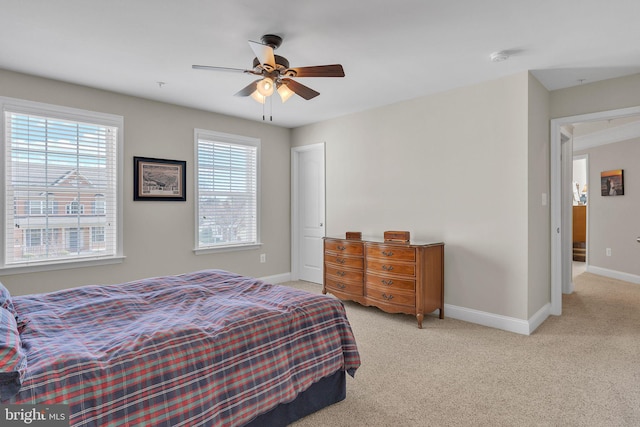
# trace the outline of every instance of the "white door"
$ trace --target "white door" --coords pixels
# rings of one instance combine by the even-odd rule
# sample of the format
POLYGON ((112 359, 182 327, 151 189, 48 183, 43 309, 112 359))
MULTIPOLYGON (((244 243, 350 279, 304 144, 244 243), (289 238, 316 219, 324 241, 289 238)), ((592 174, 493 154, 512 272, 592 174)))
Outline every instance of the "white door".
POLYGON ((324 144, 315 144, 310 146, 296 147, 292 150, 292 160, 293 164, 292 183, 294 205, 293 210, 293 235, 294 239, 292 247, 293 278, 322 284, 323 278, 323 238, 325 234, 325 187, 324 144))

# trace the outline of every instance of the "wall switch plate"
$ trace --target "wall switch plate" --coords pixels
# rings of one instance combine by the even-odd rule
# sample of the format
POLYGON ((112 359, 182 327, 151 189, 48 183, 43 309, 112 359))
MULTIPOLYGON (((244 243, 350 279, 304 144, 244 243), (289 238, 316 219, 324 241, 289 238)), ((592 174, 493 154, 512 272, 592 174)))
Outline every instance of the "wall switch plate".
POLYGON ((542 206, 547 206, 548 202, 548 194, 543 192, 541 198, 542 206))
POLYGON ((611 256, 612 254, 611 248, 606 248, 606 256, 611 256))
POLYGON ((262 263, 266 263, 266 254, 260 254, 260 262, 262 263))

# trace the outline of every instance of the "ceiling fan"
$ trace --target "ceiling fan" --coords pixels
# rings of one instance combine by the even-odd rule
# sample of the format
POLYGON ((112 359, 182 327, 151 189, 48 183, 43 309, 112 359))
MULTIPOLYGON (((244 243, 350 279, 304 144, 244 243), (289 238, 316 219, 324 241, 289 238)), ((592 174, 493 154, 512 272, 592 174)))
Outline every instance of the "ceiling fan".
POLYGON ((290 68, 289 61, 285 58, 273 53, 282 44, 283 38, 277 35, 268 34, 261 37, 262 44, 249 40, 249 44, 255 55, 252 69, 242 69, 201 65, 192 65, 192 69, 238 72, 260 76, 261 78, 254 81, 236 93, 235 96, 250 96, 257 101, 264 104, 267 97, 271 96, 276 90, 284 103, 295 93, 307 101, 319 95, 318 92, 292 79, 303 77, 344 77, 345 75, 342 65, 338 64, 290 68))

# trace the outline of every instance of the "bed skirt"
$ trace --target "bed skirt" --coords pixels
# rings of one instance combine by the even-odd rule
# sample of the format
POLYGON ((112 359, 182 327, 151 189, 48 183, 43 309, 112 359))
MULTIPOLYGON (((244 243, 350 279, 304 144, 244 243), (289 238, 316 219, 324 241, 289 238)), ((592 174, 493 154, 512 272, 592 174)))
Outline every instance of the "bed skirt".
POLYGON ((252 421, 245 425, 245 427, 262 427, 266 426, 275 427, 284 427, 302 418, 323 408, 338 402, 344 400, 346 396, 346 376, 345 371, 341 370, 332 375, 324 378, 313 384, 306 390, 298 395, 292 402, 280 404, 270 411, 257 417, 252 421))

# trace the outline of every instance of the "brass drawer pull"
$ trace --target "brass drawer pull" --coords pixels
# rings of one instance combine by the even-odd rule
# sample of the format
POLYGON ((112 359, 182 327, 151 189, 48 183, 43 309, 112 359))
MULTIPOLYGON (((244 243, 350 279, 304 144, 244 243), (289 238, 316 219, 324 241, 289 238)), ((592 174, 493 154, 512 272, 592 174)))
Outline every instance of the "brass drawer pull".
POLYGON ((342 251, 346 249, 346 247, 344 246, 339 245, 338 244, 337 249, 342 251))
POLYGON ((336 286, 341 289, 345 289, 346 287, 347 286, 341 283, 336 283, 336 286))
POLYGON ((386 252, 388 251, 382 251, 382 253, 383 255, 388 257, 393 256, 393 252, 392 251, 386 252))
POLYGON ((341 277, 344 277, 346 274, 346 272, 342 271, 336 271, 336 274, 341 277))
POLYGON ((382 296, 384 299, 389 301, 393 299, 393 295, 388 295, 384 293, 383 292, 382 296))
POLYGON ((336 258, 336 261, 341 264, 345 264, 346 260, 342 258, 338 258, 340 257, 336 258))
POLYGON ((386 271, 391 271, 393 270, 393 266, 389 265, 382 265, 382 269, 386 271))
POLYGON ((383 279, 381 281, 384 285, 391 286, 393 284, 393 280, 389 280, 383 279))

